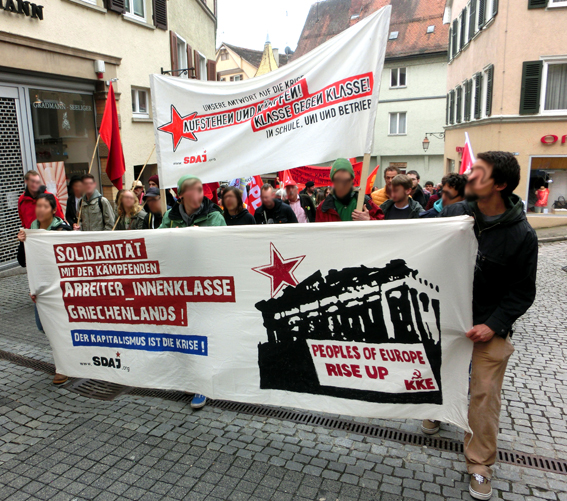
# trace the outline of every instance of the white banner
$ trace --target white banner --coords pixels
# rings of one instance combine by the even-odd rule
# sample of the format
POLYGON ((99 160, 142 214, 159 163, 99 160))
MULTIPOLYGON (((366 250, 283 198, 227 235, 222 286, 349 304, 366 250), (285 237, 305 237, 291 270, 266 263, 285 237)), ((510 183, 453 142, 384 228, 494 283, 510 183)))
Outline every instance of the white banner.
POLYGON ((470 217, 424 220, 393 221, 153 230, 129 232, 51 232, 30 230, 25 244, 31 293, 36 294, 40 318, 52 346, 57 371, 72 377, 100 379, 130 386, 182 390, 201 393, 212 398, 292 407, 349 415, 382 418, 432 418, 467 428, 468 371, 473 345, 464 334, 472 325, 472 280, 477 246, 470 217))
POLYGON ((174 187, 181 176, 188 173, 196 175, 205 183, 263 174, 306 165, 332 161, 339 157, 355 157, 371 152, 381 76, 388 36, 391 6, 386 6, 295 61, 263 76, 237 82, 208 82, 171 76, 151 75, 151 88, 157 157, 160 180, 165 187, 174 187))

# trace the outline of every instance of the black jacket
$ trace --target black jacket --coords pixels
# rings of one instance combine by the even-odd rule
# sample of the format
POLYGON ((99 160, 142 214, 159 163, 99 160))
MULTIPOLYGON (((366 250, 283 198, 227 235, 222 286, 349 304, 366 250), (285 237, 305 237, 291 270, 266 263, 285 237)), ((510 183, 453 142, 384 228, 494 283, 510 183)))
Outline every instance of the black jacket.
POLYGON ((273 224, 296 223, 298 222, 295 214, 289 205, 284 203, 279 199, 274 199, 275 207, 269 211, 271 215, 268 214, 263 204, 255 211, 254 217, 257 224, 273 224))
MULTIPOLYGON (((25 251, 24 242, 19 242, 17 253, 17 260, 21 267, 26 267, 26 258, 25 251)), ((52 228, 51 231, 72 231, 72 227, 63 221, 62 221, 60 225, 55 228, 52 228)))
POLYGON ((147 212, 143 222, 143 229, 158 229, 162 222, 163 216, 161 212, 157 213, 147 212))
POLYGON ((475 325, 485 324, 501 337, 506 337, 516 320, 526 312, 535 299, 538 244, 536 233, 527 221, 521 199, 513 194, 507 201, 507 211, 495 222, 486 222, 476 203, 463 201, 448 206, 441 211, 440 217, 467 215, 475 218, 474 230, 478 241, 478 249, 473 288, 473 321, 475 325))
MULTIPOLYGON (((309 195, 305 194, 299 194, 299 199, 302 207, 306 215, 309 222, 315 222, 316 212, 316 207, 313 201, 309 195)), ((283 202, 289 205, 289 201, 285 200, 287 201, 283 202)))
POLYGON ((225 208, 224 215, 223 213, 227 226, 244 225, 253 225, 257 223, 253 215, 249 213, 248 209, 244 209, 236 215, 231 216, 225 208))
POLYGON ((420 185, 418 184, 415 192, 412 196, 411 194, 412 199, 419 203, 423 208, 426 207, 429 198, 425 193, 420 185))
MULTIPOLYGON (((423 213, 423 208, 415 199, 409 198, 408 201, 410 212, 408 219, 419 218, 422 211, 423 213)), ((389 199, 380 206, 384 214, 386 220, 389 220, 389 215, 395 204, 393 200, 389 199)))

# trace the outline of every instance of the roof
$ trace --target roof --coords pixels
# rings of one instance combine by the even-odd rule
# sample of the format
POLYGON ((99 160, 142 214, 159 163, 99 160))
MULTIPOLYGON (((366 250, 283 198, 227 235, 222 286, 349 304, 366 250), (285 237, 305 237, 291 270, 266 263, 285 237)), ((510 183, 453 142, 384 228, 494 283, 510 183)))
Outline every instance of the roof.
POLYGON ((392 5, 390 32, 397 31, 398 35, 397 39, 388 41, 386 58, 393 58, 424 54, 442 53, 447 51, 449 25, 443 25, 443 16, 445 5, 445 0, 327 0, 312 4, 296 49, 292 59, 300 57, 379 9, 387 5, 392 5), (428 34, 426 29, 430 26, 435 26, 434 32, 428 34))
POLYGON ((268 41, 265 45, 261 62, 256 72, 255 76, 260 76, 267 73, 272 71, 278 68, 278 64, 275 59, 271 45, 268 41))
MULTIPOLYGON (((262 60, 264 50, 256 50, 244 48, 232 45, 227 43, 224 43, 220 46, 224 45, 231 50, 247 61, 256 68, 259 67, 262 60)), ((279 54, 279 66, 287 64, 292 57, 285 54, 279 54)))

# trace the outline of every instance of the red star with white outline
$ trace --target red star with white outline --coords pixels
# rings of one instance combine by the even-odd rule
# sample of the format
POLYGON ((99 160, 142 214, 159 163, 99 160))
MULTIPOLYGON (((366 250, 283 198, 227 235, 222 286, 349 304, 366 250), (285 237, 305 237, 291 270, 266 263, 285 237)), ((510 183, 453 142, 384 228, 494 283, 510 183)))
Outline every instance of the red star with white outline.
POLYGON ((271 296, 275 297, 287 284, 294 287, 299 284, 293 273, 305 257, 305 255, 287 259, 284 259, 281 254, 276 248, 273 243, 270 243, 270 252, 271 250, 270 264, 253 268, 252 270, 270 278, 271 282, 271 296))
POLYGON ((194 119, 197 114, 197 111, 183 117, 179 114, 174 105, 171 105, 171 121, 168 123, 158 127, 158 130, 171 134, 173 141, 173 151, 175 152, 182 138, 186 138, 193 141, 197 141, 196 135, 191 132, 183 132, 183 126, 184 122, 194 119))

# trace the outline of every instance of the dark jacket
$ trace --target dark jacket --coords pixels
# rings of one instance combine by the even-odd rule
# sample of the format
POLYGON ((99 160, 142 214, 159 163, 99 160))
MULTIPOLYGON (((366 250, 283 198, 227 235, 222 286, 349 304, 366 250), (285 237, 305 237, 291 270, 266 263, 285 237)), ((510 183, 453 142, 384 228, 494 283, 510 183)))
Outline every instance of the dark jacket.
MULTIPOLYGON (((59 217, 55 216, 50 226, 46 231, 72 231, 72 227, 67 224, 59 217)), ((17 258, 18 262, 22 267, 26 267, 26 260, 24 242, 20 242, 18 247, 17 258)), ((39 225, 36 219, 31 223, 31 229, 39 229, 39 225)))
POLYGON ((423 211, 423 207, 426 207, 429 197, 429 196, 425 194, 421 186, 421 185, 418 184, 415 192, 412 196, 411 194, 412 199, 419 203, 422 207, 422 211, 423 211))
POLYGON ((132 230, 136 230, 145 229, 143 227, 147 214, 144 210, 140 210, 135 216, 131 218, 129 228, 126 227, 126 219, 120 216, 117 221, 114 228, 115 231, 132 230))
POLYGON ((233 216, 229 214, 225 208, 224 217, 227 226, 244 225, 253 225, 257 223, 253 215, 249 213, 248 209, 244 209, 236 215, 233 216))
POLYGON ((254 217, 257 224, 268 224, 269 219, 273 219, 273 224, 296 223, 298 222, 295 214, 289 205, 284 203, 279 199, 274 199, 275 207, 269 212, 272 212, 272 216, 268 215, 263 204, 255 211, 254 217))
MULTIPOLYGON (((299 198, 301 206, 305 212, 306 215, 309 222, 315 222, 316 214, 316 207, 312 199, 309 195, 305 194, 299 194, 299 198)), ((287 200, 283 202, 289 205, 289 201, 287 200)))
MULTIPOLYGON (((419 218, 421 212, 423 212, 423 207, 415 200, 413 198, 409 198, 408 201, 410 209, 410 213, 408 219, 419 218)), ((380 206, 383 212, 386 220, 388 219, 388 215, 393 208, 395 203, 392 199, 389 199, 380 206)))
POLYGON ((518 196, 512 195, 507 201, 507 210, 498 221, 490 223, 485 221, 475 202, 461 202, 448 206, 441 212, 440 217, 467 215, 475 218, 474 230, 478 241, 478 251, 474 276, 473 295, 473 325, 485 324, 499 336, 504 337, 510 332, 515 321, 526 312, 535 299, 538 244, 536 233, 527 221, 522 201, 518 196))
POLYGON ((180 209, 180 204, 176 203, 173 207, 164 214, 160 228, 183 228, 189 226, 201 226, 205 227, 212 226, 226 226, 221 208, 212 202, 207 197, 203 197, 203 200, 201 206, 196 212, 191 215, 189 225, 184 221, 180 209))
POLYGON ((159 228, 163 220, 163 216, 161 212, 157 213, 148 212, 145 217, 143 223, 142 229, 155 229, 159 228))
MULTIPOLYGON (((316 215, 316 222, 343 222, 336 208, 335 204, 336 198, 331 192, 317 208, 316 215)), ((364 204, 369 212, 371 220, 382 220, 384 217, 382 210, 375 204, 369 196, 365 196, 364 200, 364 204)), ((356 198, 358 197, 358 192, 355 192, 353 196, 356 198)))

